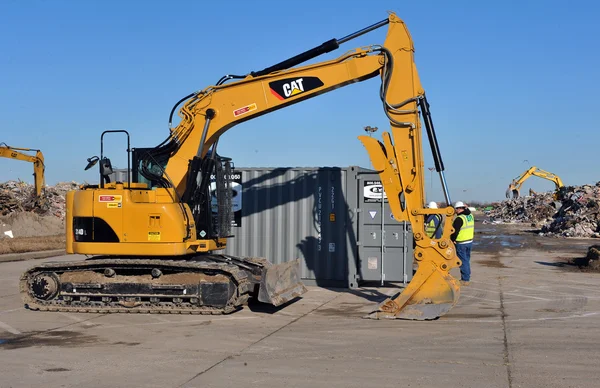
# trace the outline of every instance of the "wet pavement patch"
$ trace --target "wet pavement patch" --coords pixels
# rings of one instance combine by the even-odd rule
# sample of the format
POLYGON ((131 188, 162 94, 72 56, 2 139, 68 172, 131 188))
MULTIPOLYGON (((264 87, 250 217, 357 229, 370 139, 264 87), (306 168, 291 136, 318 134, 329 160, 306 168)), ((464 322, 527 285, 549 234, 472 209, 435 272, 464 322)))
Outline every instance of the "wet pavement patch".
POLYGON ((454 318, 469 319, 473 319, 494 318, 501 318, 501 317, 500 313, 496 314, 469 314, 465 313, 461 314, 459 313, 455 314, 451 313, 449 313, 444 316, 444 318, 454 318))
POLYGON ((70 371, 70 369, 62 368, 48 368, 50 369, 46 369, 43 371, 50 372, 65 372, 70 371))
POLYGON ((509 235, 505 234, 495 235, 490 235, 482 234, 478 236, 477 235, 473 243, 473 251, 493 252, 497 252, 499 247, 511 249, 515 248, 522 248, 526 244, 526 240, 524 236, 516 235, 509 235))
POLYGON ((126 342, 120 341, 118 342, 113 343, 113 345, 119 345, 132 346, 136 346, 141 344, 138 342, 126 342))
POLYGON ((365 305, 361 303, 341 303, 334 308, 321 308, 316 310, 315 313, 316 314, 324 316, 362 316, 366 314, 365 305))
POLYGON ((33 347, 53 346, 62 347, 75 347, 83 345, 89 345, 98 343, 100 341, 97 337, 73 331, 66 331, 55 331, 33 332, 11 338, 7 338, 0 340, 0 349, 17 349, 33 347))
POLYGON ((500 260, 501 259, 497 256, 487 260, 473 260, 475 263, 480 264, 486 267, 497 268, 510 268, 502 263, 500 260))
POLYGON ((544 312, 561 313, 571 312, 574 310, 570 309, 562 309, 548 308, 544 308, 542 309, 538 309, 534 311, 539 312, 544 312))

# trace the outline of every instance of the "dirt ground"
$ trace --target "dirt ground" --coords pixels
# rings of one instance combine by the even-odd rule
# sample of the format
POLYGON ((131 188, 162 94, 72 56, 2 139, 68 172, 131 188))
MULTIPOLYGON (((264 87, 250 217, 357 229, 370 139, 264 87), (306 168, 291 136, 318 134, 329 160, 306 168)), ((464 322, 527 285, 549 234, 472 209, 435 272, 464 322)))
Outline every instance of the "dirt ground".
POLYGON ((52 216, 41 216, 37 214, 29 212, 20 212, 0 217, 0 254, 13 253, 18 253, 49 250, 60 249, 65 248, 64 221, 58 217, 52 216))
POLYGON ((0 239, 0 255, 4 254, 15 253, 36 252, 41 251, 63 249, 65 248, 66 240, 64 234, 53 236, 27 237, 5 238, 0 239))
POLYGON ((30 212, 9 213, 9 215, 0 217, 0 234, 3 237, 9 237, 4 232, 9 232, 14 237, 26 237, 49 236, 58 235, 64 233, 64 222, 61 218, 54 216, 43 216, 30 212))

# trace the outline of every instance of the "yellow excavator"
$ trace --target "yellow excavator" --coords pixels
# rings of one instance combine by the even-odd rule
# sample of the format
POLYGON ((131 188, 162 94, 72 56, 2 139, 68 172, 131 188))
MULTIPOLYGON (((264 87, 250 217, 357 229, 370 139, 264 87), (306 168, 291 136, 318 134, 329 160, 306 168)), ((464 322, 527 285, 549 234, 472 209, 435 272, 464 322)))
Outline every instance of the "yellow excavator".
POLYGON ((34 184, 36 197, 40 199, 45 183, 45 176, 44 174, 45 170, 44 157, 42 152, 38 149, 20 148, 8 146, 6 143, 0 143, 0 157, 4 157, 33 163, 34 171, 34 184), (30 152, 35 152, 35 155, 25 154, 21 151, 30 152))
MULTIPOLYGON (((518 198, 520 195, 520 190, 523 184, 526 180, 532 176, 535 176, 552 181, 555 184, 556 192, 564 186, 562 180, 556 175, 550 172, 542 170, 535 166, 533 166, 527 170, 523 173, 512 180, 508 187, 505 194, 507 198, 518 198)), ((537 193, 530 189, 530 195, 537 193)))
POLYGON ((220 136, 235 125, 354 83, 378 77, 382 80, 379 97, 391 127, 390 132, 384 132, 382 141, 366 136, 359 137, 380 177, 395 219, 412 223, 415 243, 414 255, 418 268, 410 283, 399 293, 381 302, 368 317, 373 319, 396 318, 415 320, 436 319, 448 312, 458 301, 460 286, 450 272, 461 264, 451 240, 452 222, 445 222, 441 239, 430 239, 424 231, 424 217, 432 213, 452 218, 454 208, 426 209, 421 115, 447 203, 451 202, 428 102, 415 66, 413 41, 405 24, 394 12, 385 19, 340 39, 332 39, 314 48, 267 68, 242 75, 226 75, 213 85, 184 97, 171 109, 168 137, 156 147, 130 150, 130 135, 124 130, 103 132, 100 138, 100 155, 88 159, 88 168, 100 161, 100 180, 98 185, 87 185, 66 194, 66 249, 68 253, 90 255, 86 260, 35 265, 22 275, 19 288, 26 307, 35 310, 90 312, 141 312, 215 314, 230 313, 240 308, 251 298, 277 306, 301 296, 306 290, 300 279, 298 258, 275 265, 262 258, 234 257, 220 253, 231 233, 231 159, 218 155, 217 148, 220 136), (113 169, 103 152, 103 138, 112 132, 120 132, 127 141, 129 175, 126 182, 110 182, 107 177, 113 169), (334 59, 303 66, 298 65, 337 48, 343 43, 383 26, 389 26, 384 44, 353 49, 334 59), (180 122, 173 127, 173 114, 179 105, 180 122), (216 206, 209 189, 216 186, 216 206))

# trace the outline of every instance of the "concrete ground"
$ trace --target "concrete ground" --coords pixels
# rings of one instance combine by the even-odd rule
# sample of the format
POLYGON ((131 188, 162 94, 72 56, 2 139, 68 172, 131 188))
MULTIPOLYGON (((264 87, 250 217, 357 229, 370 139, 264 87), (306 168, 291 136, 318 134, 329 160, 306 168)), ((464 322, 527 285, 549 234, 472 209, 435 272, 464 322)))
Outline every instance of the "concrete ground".
POLYGON ((302 299, 282 309, 271 311, 254 306, 228 316, 112 315, 34 312, 23 309, 17 286, 20 273, 36 262, 52 259, 0 263, 0 387, 278 387, 487 387, 597 387, 600 361, 600 274, 583 272, 563 263, 566 258, 582 257, 594 240, 562 240, 499 232, 495 226, 482 225, 473 254, 473 283, 463 289, 458 305, 437 321, 377 321, 360 318, 373 309, 391 288, 360 289, 356 292, 311 287, 302 299))

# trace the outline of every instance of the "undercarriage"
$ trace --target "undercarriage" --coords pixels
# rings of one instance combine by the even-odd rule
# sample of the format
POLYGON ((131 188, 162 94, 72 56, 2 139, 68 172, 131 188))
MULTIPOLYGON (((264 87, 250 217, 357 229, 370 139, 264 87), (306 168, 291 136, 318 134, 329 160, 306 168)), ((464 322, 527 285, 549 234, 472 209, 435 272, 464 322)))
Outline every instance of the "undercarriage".
POLYGON ((85 260, 68 262, 50 262, 35 266, 24 273, 20 280, 20 291, 26 307, 32 310, 49 311, 105 313, 225 314, 241 309, 251 298, 276 306, 289 302, 307 291, 300 280, 298 259, 275 266, 263 258, 240 258, 224 255, 199 255, 183 259, 163 258, 122 258, 99 256, 85 260))

